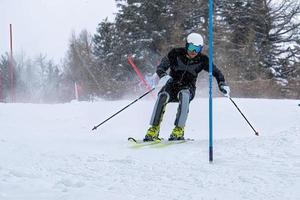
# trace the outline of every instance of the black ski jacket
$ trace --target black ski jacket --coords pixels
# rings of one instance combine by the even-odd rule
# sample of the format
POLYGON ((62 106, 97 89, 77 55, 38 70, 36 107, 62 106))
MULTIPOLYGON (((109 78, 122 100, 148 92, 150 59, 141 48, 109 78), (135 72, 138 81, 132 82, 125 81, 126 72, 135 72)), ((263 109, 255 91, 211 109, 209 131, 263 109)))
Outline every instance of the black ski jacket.
MULTIPOLYGON (((185 48, 174 48, 169 52, 167 56, 163 58, 157 68, 156 72, 160 78, 167 74, 167 70, 170 69, 169 75, 172 77, 172 85, 176 85, 179 87, 187 87, 195 91, 197 76, 202 70, 209 71, 209 57, 201 53, 192 59, 187 58, 187 53, 185 48)), ((217 79, 218 84, 225 83, 225 79, 223 75, 219 69, 213 64, 213 76, 217 79)))

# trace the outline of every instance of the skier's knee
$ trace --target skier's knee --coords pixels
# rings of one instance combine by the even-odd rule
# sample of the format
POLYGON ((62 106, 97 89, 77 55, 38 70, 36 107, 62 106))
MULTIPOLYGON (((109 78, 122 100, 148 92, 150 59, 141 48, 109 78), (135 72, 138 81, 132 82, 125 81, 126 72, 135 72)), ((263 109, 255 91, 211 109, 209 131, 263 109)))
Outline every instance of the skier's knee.
POLYGON ((178 93, 179 103, 177 114, 175 122, 175 126, 184 127, 186 122, 189 110, 190 92, 188 89, 183 89, 185 90, 182 90, 178 93))
POLYGON ((166 92, 162 92, 158 94, 158 99, 159 97, 160 101, 164 102, 168 102, 170 95, 166 92))
POLYGON ((187 100, 185 99, 189 100, 191 95, 190 91, 188 90, 190 89, 182 89, 184 90, 180 90, 178 94, 178 98, 179 100, 181 99, 184 100, 182 99, 187 100))

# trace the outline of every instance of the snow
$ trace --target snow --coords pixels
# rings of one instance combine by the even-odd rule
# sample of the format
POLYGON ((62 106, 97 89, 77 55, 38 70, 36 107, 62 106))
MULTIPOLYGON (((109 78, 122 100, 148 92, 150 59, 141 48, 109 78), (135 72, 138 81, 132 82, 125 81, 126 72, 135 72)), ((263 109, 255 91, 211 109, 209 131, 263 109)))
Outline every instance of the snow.
MULTIPOLYGON (((155 100, 141 100, 94 131, 90 129, 132 101, 100 101, 92 103, 75 101, 65 104, 0 104, 0 199, 9 200, 63 200, 91 199, 128 200, 144 200, 153 199, 157 200, 174 199, 186 200, 217 199, 241 199, 245 200, 256 199, 280 200, 285 199, 300 199, 300 113, 299 100, 238 99, 234 99, 249 120, 261 135, 256 136, 229 100, 225 98, 214 98, 214 163, 208 163, 208 99, 198 98, 192 101, 186 129, 186 137, 195 138, 194 142, 159 148, 148 147, 132 149, 126 140, 128 136, 142 138, 148 125, 155 100)), ((168 104, 160 135, 167 138, 172 128, 176 110, 176 104, 168 104)))
POLYGON ((142 3, 135 3, 131 4, 139 8, 140 7, 142 6, 142 3))

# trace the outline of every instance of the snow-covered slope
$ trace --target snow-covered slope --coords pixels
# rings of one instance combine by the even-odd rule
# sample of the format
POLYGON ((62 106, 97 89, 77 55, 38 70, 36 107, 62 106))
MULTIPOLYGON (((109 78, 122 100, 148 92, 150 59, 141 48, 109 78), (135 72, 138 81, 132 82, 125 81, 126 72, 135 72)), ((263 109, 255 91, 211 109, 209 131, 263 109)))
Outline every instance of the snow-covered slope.
MULTIPOLYGON (((138 102, 93 132, 91 128, 130 102, 124 101, 85 103, 74 102, 69 104, 47 105, 21 104, 0 104, 0 199, 6 200, 63 200, 92 200, 96 199, 129 200, 153 199, 157 200, 176 199, 180 200, 221 199, 264 199, 293 200, 300 199, 300 113, 299 100, 277 100, 235 99, 238 105, 261 135, 256 136, 229 100, 224 98, 216 98, 214 102, 214 163, 208 163, 208 99, 195 99, 191 104, 186 130, 186 137, 195 138, 194 142, 159 148, 152 147, 132 149, 126 141, 128 136, 143 137, 147 128, 154 102, 150 100, 138 102)), ((176 104, 169 104, 167 109, 160 136, 167 138, 172 129, 176 111, 176 104)))

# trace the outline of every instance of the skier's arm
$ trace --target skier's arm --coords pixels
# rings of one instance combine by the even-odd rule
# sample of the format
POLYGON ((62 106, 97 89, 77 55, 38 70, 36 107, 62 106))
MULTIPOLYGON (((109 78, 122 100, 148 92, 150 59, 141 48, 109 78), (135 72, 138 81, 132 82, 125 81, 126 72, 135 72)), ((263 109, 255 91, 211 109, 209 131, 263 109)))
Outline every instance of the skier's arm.
MULTIPOLYGON (((223 74, 222 73, 218 68, 217 66, 213 64, 213 75, 216 79, 218 83, 218 84, 223 83, 225 83, 225 79, 223 74)), ((209 72, 209 60, 207 56, 205 59, 204 66, 204 70, 208 72, 209 72)))
POLYGON ((213 65, 213 75, 216 79, 218 83, 218 84, 222 82, 225 82, 225 80, 224 76, 221 71, 216 67, 218 66, 213 65))
POLYGON ((168 75, 167 71, 170 67, 170 61, 167 55, 166 57, 164 57, 159 65, 158 65, 156 73, 160 79, 158 82, 158 85, 157 83, 156 88, 160 88, 164 86, 170 79, 171 81, 171 77, 172 76, 168 75))
POLYGON ((162 58, 161 62, 157 67, 157 68, 156 72, 159 77, 160 78, 161 78, 166 75, 167 75, 167 71, 170 67, 170 61, 167 55, 166 57, 162 58))
POLYGON ((171 50, 168 54, 168 55, 163 58, 162 58, 161 62, 157 67, 156 73, 157 75, 160 79, 157 85, 156 84, 156 88, 160 88, 164 86, 168 81, 172 80, 172 78, 167 72, 171 65, 171 61, 170 61, 174 56, 174 50, 171 50))
MULTIPOLYGON (((230 87, 225 83, 225 79, 224 76, 220 70, 213 64, 213 75, 216 79, 218 83, 219 90, 226 96, 229 97, 230 93, 230 87)), ((204 70, 209 71, 209 60, 207 56, 205 60, 205 65, 204 70)))
POLYGON ((164 58, 162 58, 161 62, 157 67, 157 68, 156 72, 160 79, 161 78, 164 76, 168 75, 167 71, 171 66, 171 65, 176 59, 176 49, 172 49, 164 58))

